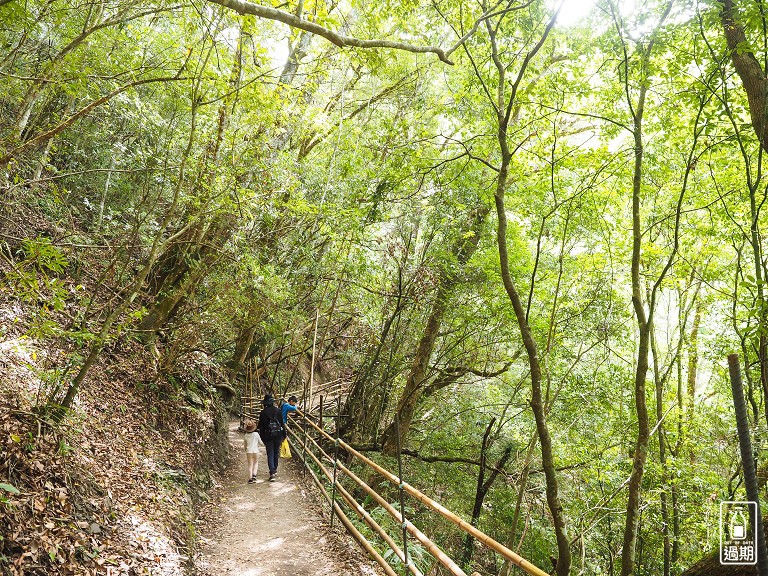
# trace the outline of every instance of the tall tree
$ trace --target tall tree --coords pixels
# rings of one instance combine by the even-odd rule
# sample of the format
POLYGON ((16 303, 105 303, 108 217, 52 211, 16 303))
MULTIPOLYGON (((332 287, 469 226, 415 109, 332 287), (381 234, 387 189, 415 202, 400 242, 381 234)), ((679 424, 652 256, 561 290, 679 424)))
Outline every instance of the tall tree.
POLYGON ((491 83, 482 72, 472 51, 464 44, 464 51, 475 73, 477 81, 494 115, 498 162, 496 166, 497 177, 494 186, 494 198, 498 223, 496 235, 502 283, 512 306, 527 355, 531 382, 531 397, 530 404, 535 419, 546 483, 546 497, 554 528, 558 551, 556 573, 560 576, 569 574, 571 566, 570 542, 567 534, 565 516, 561 502, 551 436, 546 416, 546 408, 542 391, 542 372, 537 343, 528 321, 528 315, 519 291, 510 271, 510 258, 508 244, 508 221, 505 197, 510 181, 510 168, 513 156, 521 144, 512 139, 522 137, 514 131, 513 116, 520 110, 519 94, 524 88, 523 80, 546 41, 556 22, 558 11, 548 17, 538 4, 532 7, 526 3, 493 13, 491 6, 483 4, 484 14, 476 21, 485 28, 494 76, 491 83), (531 40, 529 45, 512 47, 508 45, 513 33, 508 28, 517 9, 521 11, 520 22, 529 29, 523 36, 531 40), (510 52, 519 56, 513 63, 502 61, 510 52), (530 30, 537 30, 537 36, 530 36, 530 30), (514 63, 517 67, 516 72, 510 74, 514 63))

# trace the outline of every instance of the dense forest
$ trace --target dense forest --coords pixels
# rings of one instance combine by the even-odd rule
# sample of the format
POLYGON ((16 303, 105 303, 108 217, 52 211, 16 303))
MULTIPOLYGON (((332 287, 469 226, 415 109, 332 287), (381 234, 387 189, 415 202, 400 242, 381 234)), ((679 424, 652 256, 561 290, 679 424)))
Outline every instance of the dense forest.
MULTIPOLYGON (((573 0, 293 1, 262 5, 240 0, 197 0, 175 3, 122 0, 0 0, 0 247, 2 254, 2 350, 35 350, 27 367, 38 377, 33 410, 50 427, 62 426, 77 414, 79 395, 107 356, 139 348, 156 378, 184 394, 184 369, 203 362, 217 372, 216 388, 236 402, 248 373, 277 394, 333 381, 344 383, 342 435, 384 463, 403 446, 405 477, 495 538, 555 574, 679 575, 718 546, 718 502, 746 499, 726 356, 739 353, 762 495, 768 471, 768 257, 763 252, 762 227, 768 184, 762 169, 768 147, 768 8, 762 0, 573 0)), ((508 574, 510 569, 435 525, 433 539, 482 574, 508 574)))

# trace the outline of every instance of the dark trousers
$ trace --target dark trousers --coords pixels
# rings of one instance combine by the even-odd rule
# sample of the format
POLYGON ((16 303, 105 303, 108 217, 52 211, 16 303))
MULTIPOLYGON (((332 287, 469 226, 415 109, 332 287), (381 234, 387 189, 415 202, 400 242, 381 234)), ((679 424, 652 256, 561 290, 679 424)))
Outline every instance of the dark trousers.
POLYGON ((270 474, 274 474, 277 472, 280 448, 283 439, 281 436, 274 439, 263 441, 266 449, 269 472, 270 474))

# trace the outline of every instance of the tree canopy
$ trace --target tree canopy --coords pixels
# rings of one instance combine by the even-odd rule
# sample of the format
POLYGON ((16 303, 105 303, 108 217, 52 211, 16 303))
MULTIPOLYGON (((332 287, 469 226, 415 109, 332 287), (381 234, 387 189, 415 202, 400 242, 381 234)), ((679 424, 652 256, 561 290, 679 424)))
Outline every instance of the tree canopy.
MULTIPOLYGON (((717 502, 745 499, 726 355, 740 353, 763 497, 768 429, 768 264, 761 235, 768 185, 762 173, 768 142, 765 118, 768 18, 763 3, 729 0, 621 2, 449 1, 259 3, 236 0, 168 2, 0 0, 0 239, 10 295, 36 311, 22 322, 26 338, 58 342, 68 353, 46 363, 40 406, 58 423, 67 417, 90 370, 105 352, 130 339, 152 350, 158 375, 172 375, 197 353, 227 368, 227 386, 238 394, 248 373, 279 394, 342 381, 345 438, 390 458, 401 443, 411 483, 428 486, 475 525, 556 574, 680 574, 718 545, 717 502), (31 235, 24 214, 36 221, 31 235)), ((482 573, 510 573, 436 525, 431 536, 482 573)))

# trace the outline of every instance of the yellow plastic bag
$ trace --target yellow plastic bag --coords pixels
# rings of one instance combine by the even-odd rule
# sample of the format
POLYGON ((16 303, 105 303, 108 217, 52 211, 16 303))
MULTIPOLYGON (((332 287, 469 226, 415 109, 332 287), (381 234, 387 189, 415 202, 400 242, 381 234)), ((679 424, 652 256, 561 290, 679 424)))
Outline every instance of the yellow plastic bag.
POLYGON ((283 458, 291 458, 292 456, 288 441, 289 440, 285 439, 284 440, 281 445, 280 450, 280 457, 283 458))

